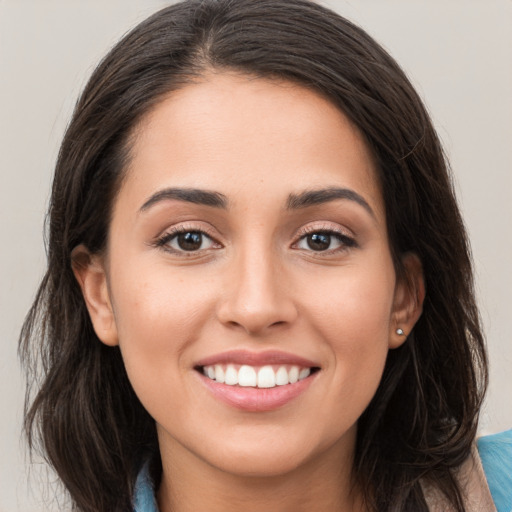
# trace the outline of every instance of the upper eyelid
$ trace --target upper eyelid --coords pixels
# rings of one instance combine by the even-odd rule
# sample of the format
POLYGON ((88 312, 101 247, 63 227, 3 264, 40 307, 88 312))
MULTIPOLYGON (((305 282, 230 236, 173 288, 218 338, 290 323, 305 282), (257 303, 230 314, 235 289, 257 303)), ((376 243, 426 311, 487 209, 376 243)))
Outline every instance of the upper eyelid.
MULTIPOLYGON (((172 253, 176 255, 191 257, 203 253, 212 249, 213 248, 201 249, 189 252, 173 248, 170 245, 171 241, 175 239, 179 234, 190 232, 199 232, 210 240, 215 245, 223 247, 225 245, 214 235, 210 234, 209 229, 206 229, 197 225, 188 225, 185 223, 176 225, 168 227, 155 237, 151 244, 152 246, 168 253, 172 253)), ((214 248, 218 249, 219 247, 214 248)))
POLYGON ((299 229, 295 235, 290 248, 296 248, 304 238, 314 233, 325 233, 338 238, 344 247, 341 249, 326 250, 325 252, 318 252, 312 251, 316 254, 326 256, 346 250, 349 248, 360 247, 356 235, 352 230, 342 227, 340 224, 328 221, 318 221, 320 222, 306 224, 299 229))
MULTIPOLYGON (((183 232, 200 232, 212 239, 215 242, 222 245, 226 243, 219 240, 226 237, 216 228, 203 221, 185 221, 166 228, 154 239, 160 240, 167 236, 172 237, 183 232)), ((316 232, 327 232, 340 235, 352 239, 357 237, 352 230, 345 228, 334 222, 328 221, 312 221, 296 230, 292 237, 292 243, 295 244, 303 237, 316 232)))
POLYGON ((189 221, 185 221, 176 225, 170 226, 163 230, 156 238, 159 239, 164 237, 168 235, 173 236, 181 233, 192 232, 199 232, 204 234, 210 238, 218 242, 219 235, 216 234, 219 232, 211 227, 205 227, 204 223, 196 224, 193 220, 189 225, 189 221))
POLYGON ((299 238, 315 232, 327 232, 336 233, 349 238, 355 238, 355 234, 350 230, 342 227, 338 224, 328 222, 324 222, 319 225, 317 224, 311 225, 311 224, 301 227, 296 233, 295 237, 299 238))
MULTIPOLYGON (((173 226, 165 230, 158 236, 156 238, 151 245, 169 254, 173 254, 177 257, 184 258, 191 258, 198 257, 202 254, 204 255, 206 251, 209 251, 213 248, 200 249, 192 251, 187 251, 171 247, 170 242, 180 234, 190 232, 198 232, 205 236, 215 245, 223 247, 222 243, 218 242, 217 238, 211 235, 204 229, 195 227, 179 226, 173 226)), ((219 247, 214 248, 218 249, 219 247)))

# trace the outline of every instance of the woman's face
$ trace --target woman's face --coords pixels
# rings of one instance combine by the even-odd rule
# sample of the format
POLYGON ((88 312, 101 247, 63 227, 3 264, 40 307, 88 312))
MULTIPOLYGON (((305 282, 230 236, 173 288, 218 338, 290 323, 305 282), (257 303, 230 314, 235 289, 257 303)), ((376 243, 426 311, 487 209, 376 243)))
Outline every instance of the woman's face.
POLYGON ((344 115, 327 100, 300 86, 231 74, 213 74, 166 97, 139 126, 129 168, 114 205, 106 258, 95 257, 80 277, 96 331, 105 344, 119 344, 130 381, 141 402, 156 421, 162 453, 178 461, 208 465, 228 472, 246 475, 280 475, 326 456, 337 461, 352 456, 357 421, 377 389, 389 348, 398 346, 405 338, 395 334, 399 326, 407 333, 415 319, 407 289, 397 282, 387 237, 385 210, 372 159, 362 139, 344 115))

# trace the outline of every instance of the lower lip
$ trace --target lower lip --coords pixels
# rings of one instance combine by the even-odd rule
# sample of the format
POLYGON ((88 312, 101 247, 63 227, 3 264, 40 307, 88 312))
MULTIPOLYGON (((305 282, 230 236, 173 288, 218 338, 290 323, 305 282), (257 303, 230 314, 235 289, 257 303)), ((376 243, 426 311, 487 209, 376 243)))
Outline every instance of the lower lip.
POLYGON ((233 407, 251 412, 261 412, 275 410, 285 405, 301 395, 307 390, 317 374, 316 372, 306 378, 295 383, 271 388, 261 388, 234 386, 219 383, 199 373, 198 374, 202 381, 215 397, 233 407))

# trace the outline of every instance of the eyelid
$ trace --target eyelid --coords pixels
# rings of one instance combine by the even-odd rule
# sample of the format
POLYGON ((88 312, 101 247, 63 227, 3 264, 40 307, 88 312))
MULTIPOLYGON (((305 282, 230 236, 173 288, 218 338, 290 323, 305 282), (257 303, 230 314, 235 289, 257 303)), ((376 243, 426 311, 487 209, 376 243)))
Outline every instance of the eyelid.
POLYGON ((355 235, 350 230, 342 228, 338 223, 327 222, 323 222, 314 224, 312 223, 301 227, 297 232, 294 238, 297 240, 307 235, 318 232, 329 232, 341 235, 341 236, 352 239, 355 239, 355 235))
POLYGON ((166 244, 179 234, 190 232, 198 232, 210 239, 216 245, 222 247, 222 243, 218 241, 218 236, 214 234, 212 229, 206 226, 202 223, 198 223, 188 221, 180 224, 168 227, 159 235, 155 238, 152 244, 156 247, 174 254, 186 255, 188 257, 210 250, 211 249, 201 249, 197 251, 189 251, 191 252, 175 250, 166 244))
MULTIPOLYGON (((190 221, 186 221, 182 223, 168 227, 159 235, 153 240, 152 245, 168 252, 189 256, 196 255, 211 250, 212 248, 196 250, 191 252, 176 250, 168 246, 168 242, 181 233, 194 232, 199 232, 211 239, 216 249, 224 247, 223 243, 219 242, 219 237, 216 231, 201 222, 190 221)), ((295 246, 305 237, 314 233, 327 233, 335 236, 338 235, 344 244, 344 247, 331 250, 327 250, 322 254, 326 254, 346 250, 351 247, 359 247, 355 236, 350 230, 342 228, 339 224, 331 222, 324 221, 319 223, 312 223, 301 227, 296 233, 291 247, 295 246)))
POLYGON ((296 234, 291 248, 296 248, 300 241, 310 234, 319 233, 324 233, 339 237, 343 244, 342 248, 328 249, 324 251, 311 251, 319 256, 323 255, 327 256, 327 255, 345 251, 351 248, 358 247, 359 245, 356 240, 355 234, 348 230, 342 228, 339 224, 328 222, 323 222, 319 224, 311 224, 301 227, 296 234))
POLYGON ((160 238, 167 234, 174 233, 172 234, 190 231, 195 231, 204 233, 214 239, 216 239, 220 237, 218 230, 214 229, 210 223, 204 221, 194 220, 183 220, 169 226, 162 230, 160 234, 155 238, 160 238))

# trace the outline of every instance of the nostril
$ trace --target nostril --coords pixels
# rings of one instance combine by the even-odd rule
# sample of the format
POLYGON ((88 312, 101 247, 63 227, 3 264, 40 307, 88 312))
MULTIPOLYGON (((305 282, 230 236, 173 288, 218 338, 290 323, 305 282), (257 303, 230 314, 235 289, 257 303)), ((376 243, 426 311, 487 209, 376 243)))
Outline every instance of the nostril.
POLYGON ((283 289, 279 292, 275 290, 277 283, 269 277, 261 276, 259 272, 247 272, 249 277, 245 276, 237 286, 231 283, 222 299, 218 301, 216 314, 218 319, 223 325, 233 329, 241 329, 250 334, 258 334, 270 328, 281 328, 294 322, 298 315, 295 304, 290 296, 283 289))

